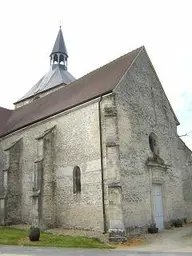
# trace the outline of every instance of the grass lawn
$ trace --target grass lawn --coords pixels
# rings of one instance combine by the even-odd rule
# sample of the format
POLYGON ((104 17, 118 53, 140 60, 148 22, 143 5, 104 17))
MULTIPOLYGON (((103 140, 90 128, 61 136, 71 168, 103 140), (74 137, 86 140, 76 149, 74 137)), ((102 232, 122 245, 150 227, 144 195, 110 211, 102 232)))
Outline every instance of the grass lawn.
POLYGON ((98 239, 79 236, 73 236, 55 235, 48 233, 41 233, 40 240, 36 242, 31 242, 28 237, 28 233, 27 231, 14 228, 4 227, 0 227, 0 244, 7 245, 16 245, 31 246, 62 247, 70 247, 91 248, 112 249, 113 247, 109 245, 101 243, 98 239))

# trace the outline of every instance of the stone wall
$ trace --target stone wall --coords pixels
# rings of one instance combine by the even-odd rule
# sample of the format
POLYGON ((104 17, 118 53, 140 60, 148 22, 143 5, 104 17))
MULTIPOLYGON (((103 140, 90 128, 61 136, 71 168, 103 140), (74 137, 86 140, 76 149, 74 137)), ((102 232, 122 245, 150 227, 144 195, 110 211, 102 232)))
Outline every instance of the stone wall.
POLYGON ((5 137, 0 142, 0 156, 2 160, 0 164, 0 196, 5 194, 6 176, 7 178, 7 201, 5 201, 8 222, 22 222, 40 226, 44 228, 59 226, 67 228, 78 228, 109 231, 110 240, 123 240, 127 229, 127 235, 131 235, 146 231, 147 227, 153 222, 152 184, 161 184, 163 189, 164 224, 168 227, 173 219, 187 217, 188 221, 192 219, 191 176, 191 152, 177 136, 177 121, 161 85, 146 54, 143 50, 138 57, 128 72, 116 88, 115 92, 30 126, 5 137), (81 182, 80 191, 74 191, 74 171, 78 166, 80 170, 81 182), (155 146, 151 147, 150 134, 154 134, 155 146), (9 163, 7 168, 7 152, 9 152, 9 163), (16 208, 16 219, 12 218, 15 213, 16 208), (16 196, 12 205, 13 196, 16 196), (100 126, 102 131, 100 135, 100 126))
POLYGON ((17 141, 12 145, 8 148, 5 150, 9 152, 8 153, 9 160, 8 161, 8 168, 3 170, 4 172, 4 176, 5 208, 5 223, 8 224, 16 224, 21 222, 21 215, 22 193, 22 165, 23 157, 22 159, 23 151, 23 146, 22 139, 20 139, 17 141))
POLYGON ((1 142, 0 145, 0 225, 4 225, 5 221, 5 200, 4 183, 4 173, 3 169, 5 166, 5 159, 3 150, 1 146, 1 142))
POLYGON ((123 200, 124 221, 128 234, 136 234, 146 230, 148 225, 152 222, 152 212, 151 197, 152 183, 161 183, 163 187, 164 220, 165 226, 169 224, 172 219, 186 217, 186 207, 183 195, 183 184, 182 179, 185 172, 185 166, 179 161, 185 152, 178 150, 178 141, 179 139, 177 134, 176 119, 160 83, 144 50, 143 50, 119 85, 116 89, 116 100, 118 119, 120 154, 121 177, 123 200), (158 159, 161 159, 160 170, 155 173, 148 164, 154 156, 150 148, 149 139, 151 132, 157 135, 158 153, 158 159), (158 175, 158 177, 152 177, 152 175, 158 175))
POLYGON ((192 220, 192 154, 191 150, 188 149, 182 140, 179 139, 178 144, 178 149, 180 153, 180 164, 185 168, 185 172, 183 172, 183 193, 184 199, 186 203, 186 215, 187 221, 191 222, 192 220))
POLYGON ((45 214, 47 214, 47 221, 49 218, 48 214, 53 212, 53 206, 56 214, 55 219, 56 226, 70 227, 99 230, 103 231, 103 211, 102 198, 101 175, 100 143, 98 102, 94 101, 90 103, 66 112, 19 131, 2 139, 1 145, 4 150, 17 141, 22 137, 23 143, 22 185, 21 222, 32 224, 33 215, 36 214, 35 221, 42 215, 42 220, 45 220, 45 214), (43 201, 34 202, 34 172, 37 172, 37 163, 42 157, 43 179, 44 188, 40 188, 39 195, 36 196, 43 201), (81 193, 73 194, 73 170, 75 166, 79 166, 81 171, 81 193), (44 153, 41 152, 42 147, 39 138, 55 125, 53 142, 50 142, 51 138, 44 137, 43 147, 44 153), (50 156, 53 143, 54 145, 54 155, 50 156))
POLYGON ((4 196, 4 188, 3 183, 4 179, 3 170, 5 164, 4 163, 4 154, 3 150, 1 146, 1 141, 0 144, 0 198, 4 196))

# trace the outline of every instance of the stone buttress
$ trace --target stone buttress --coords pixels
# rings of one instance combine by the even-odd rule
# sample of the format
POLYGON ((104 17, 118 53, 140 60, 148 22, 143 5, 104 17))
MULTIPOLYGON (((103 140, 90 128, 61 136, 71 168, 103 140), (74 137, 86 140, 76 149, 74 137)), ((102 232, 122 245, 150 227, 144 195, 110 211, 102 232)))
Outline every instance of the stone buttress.
POLYGON ((55 191, 56 187, 54 167, 54 132, 54 127, 45 131, 42 135, 37 138, 38 157, 35 161, 34 166, 34 183, 32 197, 33 212, 32 217, 32 225, 39 226, 43 229, 54 227, 56 226, 55 197, 55 191))
POLYGON ((107 218, 109 238, 110 241, 122 241, 126 240, 126 236, 125 232, 122 207, 122 189, 121 182, 120 165, 119 152, 118 135, 117 116, 117 112, 116 108, 114 95, 111 95, 108 99, 107 103, 104 108, 104 129, 105 133, 104 135, 105 139, 106 153, 106 178, 107 182, 106 182, 108 198, 108 214, 107 218))

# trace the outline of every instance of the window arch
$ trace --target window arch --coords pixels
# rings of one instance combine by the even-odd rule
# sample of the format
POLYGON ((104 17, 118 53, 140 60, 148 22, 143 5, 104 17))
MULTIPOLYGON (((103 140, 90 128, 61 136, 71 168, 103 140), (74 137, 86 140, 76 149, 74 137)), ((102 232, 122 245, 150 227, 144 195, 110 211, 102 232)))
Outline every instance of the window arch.
POLYGON ((75 166, 73 170, 73 193, 80 193, 81 191, 81 171, 79 167, 80 166, 75 166))
POLYGON ((62 64, 64 64, 64 56, 62 55, 60 55, 59 59, 59 63, 62 64))
POLYGON ((58 55, 56 53, 53 58, 53 65, 55 62, 58 63, 58 55))

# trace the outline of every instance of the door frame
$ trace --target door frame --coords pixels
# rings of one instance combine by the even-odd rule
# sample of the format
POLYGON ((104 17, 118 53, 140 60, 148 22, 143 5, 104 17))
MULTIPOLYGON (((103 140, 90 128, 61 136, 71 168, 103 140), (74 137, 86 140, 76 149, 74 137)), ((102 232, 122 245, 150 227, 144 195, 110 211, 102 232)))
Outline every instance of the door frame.
POLYGON ((151 222, 154 223, 155 223, 154 213, 153 190, 153 184, 161 185, 162 189, 162 197, 163 213, 164 227, 165 229, 166 223, 169 219, 168 215, 167 198, 167 186, 165 182, 167 173, 166 170, 168 169, 163 165, 151 164, 149 165, 148 163, 149 177, 149 182, 150 196, 150 200, 151 218, 151 222))
POLYGON ((163 229, 160 230, 164 230, 165 226, 164 219, 165 218, 164 213, 164 203, 163 188, 163 184, 161 184, 156 182, 154 183, 153 181, 152 186, 152 207, 151 211, 152 210, 154 224, 155 222, 155 218, 154 214, 155 216, 154 207, 155 201, 154 203, 153 189, 153 185, 156 185, 161 186, 161 192, 162 204, 163 218, 163 229))

